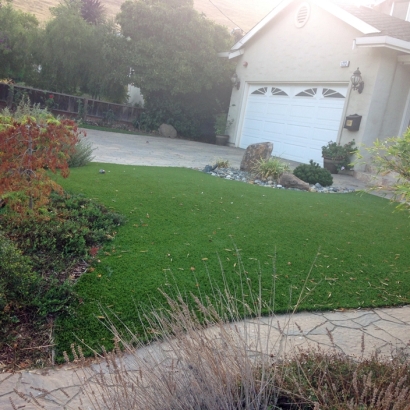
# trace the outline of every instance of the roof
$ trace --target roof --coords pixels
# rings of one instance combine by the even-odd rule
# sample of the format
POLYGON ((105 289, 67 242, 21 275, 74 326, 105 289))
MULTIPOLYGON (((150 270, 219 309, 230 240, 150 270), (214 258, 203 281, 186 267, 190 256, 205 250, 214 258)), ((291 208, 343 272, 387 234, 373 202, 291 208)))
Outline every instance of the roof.
POLYGON ((382 36, 389 36, 398 39, 410 42, 410 22, 379 12, 367 7, 362 6, 360 7, 349 4, 336 4, 341 8, 350 14, 371 25, 381 31, 377 34, 373 33, 365 34, 365 36, 373 36, 377 35, 382 36))
MULTIPOLYGON (((340 0, 311 0, 312 2, 358 30, 361 34, 355 39, 356 45, 360 46, 383 47, 390 47, 410 54, 410 22, 405 21, 398 18, 387 15, 365 6, 360 6, 352 4, 347 4, 340 0), (367 39, 365 37, 372 37, 367 39)), ((229 58, 233 58, 241 54, 239 52, 248 41, 273 20, 294 0, 282 0, 275 2, 275 8, 240 40, 231 48, 229 58)))

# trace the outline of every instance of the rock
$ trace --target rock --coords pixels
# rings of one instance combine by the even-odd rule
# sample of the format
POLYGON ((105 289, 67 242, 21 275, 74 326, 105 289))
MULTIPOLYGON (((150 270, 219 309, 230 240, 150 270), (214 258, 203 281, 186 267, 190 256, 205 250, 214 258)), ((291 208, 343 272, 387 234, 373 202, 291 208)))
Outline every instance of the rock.
POLYGON ((161 136, 169 138, 176 138, 177 136, 177 132, 175 128, 171 125, 163 123, 159 128, 159 130, 158 130, 161 136))
POLYGON ((295 188, 297 189, 309 191, 310 187, 311 186, 307 183, 298 178, 294 175, 290 173, 285 173, 280 177, 279 181, 282 186, 286 188, 295 188))
POLYGON ((270 158, 273 148, 273 143, 269 142, 260 143, 249 145, 246 150, 241 162, 240 166, 240 170, 245 171, 251 172, 257 161, 261 159, 267 160, 270 158))
POLYGON ((203 172, 209 173, 210 172, 214 171, 217 167, 217 165, 212 166, 210 165, 206 165, 203 170, 203 172))

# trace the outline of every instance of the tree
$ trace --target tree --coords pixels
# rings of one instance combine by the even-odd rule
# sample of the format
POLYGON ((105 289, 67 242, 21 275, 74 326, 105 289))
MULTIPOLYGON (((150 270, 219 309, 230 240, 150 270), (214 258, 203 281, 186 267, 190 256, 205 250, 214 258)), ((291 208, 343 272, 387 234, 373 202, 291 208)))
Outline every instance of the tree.
MULTIPOLYGON (((132 80, 136 86, 140 88, 144 97, 147 121, 152 128, 162 121, 173 123, 180 122, 181 114, 185 119, 185 130, 192 136, 199 132, 197 117, 198 113, 209 118, 228 105, 230 90, 230 77, 234 66, 226 60, 217 56, 218 52, 229 50, 232 40, 226 29, 205 18, 193 9, 193 0, 129 0, 121 5, 121 12, 116 16, 124 37, 129 39, 129 46, 132 52, 131 66, 133 71, 132 80)), ((177 129, 181 133, 181 128, 177 129)))
POLYGON ((33 51, 36 41, 38 33, 38 21, 34 15, 14 10, 10 3, 5 4, 0 0, 0 79, 7 78, 11 78, 15 80, 21 80, 30 77, 34 72, 34 64, 33 51))
POLYGON ((67 7, 63 14, 60 7, 53 10, 55 17, 48 22, 41 35, 37 57, 38 63, 41 67, 35 86, 52 91, 76 94, 82 78, 88 71, 88 57, 90 50, 90 42, 92 39, 92 28, 79 14, 75 8, 67 7))
POLYGON ((126 61, 127 40, 118 34, 118 30, 111 21, 96 25, 89 24, 82 16, 77 2, 70 2, 66 5, 62 4, 53 9, 54 18, 48 22, 43 32, 37 56, 41 70, 36 81, 32 81, 32 85, 52 91, 74 94, 83 93, 91 94, 93 98, 103 97, 114 102, 123 102, 126 96, 126 86, 129 81, 129 65, 126 61))
POLYGON ((23 214, 28 210, 37 210, 48 202, 52 190, 62 192, 62 188, 49 177, 46 169, 55 173, 58 169, 63 177, 67 177, 69 173, 68 162, 69 157, 79 139, 79 135, 76 124, 70 120, 58 121, 54 119, 50 119, 45 122, 41 122, 32 117, 27 117, 21 121, 17 121, 10 117, 2 116, 0 120, 0 198, 5 199, 13 209, 23 214))
POLYGON ((81 11, 82 16, 87 22, 92 24, 96 24, 100 23, 104 21, 105 9, 103 5, 101 4, 99 0, 82 0, 81 11))

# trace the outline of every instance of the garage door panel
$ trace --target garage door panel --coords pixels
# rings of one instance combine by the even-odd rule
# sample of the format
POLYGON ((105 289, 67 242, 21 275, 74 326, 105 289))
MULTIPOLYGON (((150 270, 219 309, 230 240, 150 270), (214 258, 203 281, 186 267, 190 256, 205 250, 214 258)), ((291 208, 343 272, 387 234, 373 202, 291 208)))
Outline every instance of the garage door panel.
POLYGON ((261 117, 265 115, 266 115, 267 107, 266 101, 251 101, 248 107, 247 112, 247 117, 259 116, 261 117))
POLYGON ((332 130, 320 128, 313 128, 312 131, 312 139, 319 141, 324 142, 322 145, 332 140, 335 141, 335 130, 332 130))
POLYGON ((343 110, 343 106, 341 107, 327 107, 324 105, 318 107, 317 112, 317 119, 337 123, 337 126, 339 126, 341 117, 341 111, 343 110))
POLYGON ((284 150, 280 152, 274 152, 273 154, 274 156, 278 156, 284 159, 288 159, 294 161, 301 162, 305 162, 304 158, 305 158, 306 154, 305 150, 304 150, 299 147, 292 147, 288 145, 287 145, 285 150, 284 150))
POLYGON ((242 137, 243 141, 245 146, 248 146, 252 144, 259 143, 261 142, 259 137, 252 135, 247 134, 249 135, 244 134, 242 137))
POLYGON ((292 120, 296 120, 294 119, 301 120, 311 122, 314 117, 315 117, 316 113, 316 107, 311 105, 312 104, 296 104, 292 106, 290 113, 292 120))
POLYGON ((244 132, 248 132, 252 133, 253 132, 257 132, 262 131, 265 123, 262 119, 256 119, 250 118, 246 120, 246 125, 244 128, 244 132))
POLYGON ((293 124, 288 124, 287 130, 287 134, 288 136, 297 137, 302 141, 303 141, 307 140, 305 139, 310 137, 312 128, 310 127, 312 126, 302 124, 292 123, 293 124))
MULTIPOLYGON (((283 158, 307 163, 311 159, 322 164, 321 147, 332 140, 336 142, 342 117, 347 87, 323 87, 316 85, 312 87, 306 85, 305 89, 316 88, 317 92, 314 96, 301 97, 295 96, 302 86, 289 86, 285 88, 289 96, 280 96, 267 93, 263 95, 254 94, 248 97, 243 126, 243 130, 239 146, 245 148, 250 144, 269 141, 274 144, 273 155, 279 156, 283 158), (334 95, 337 90, 338 98, 333 98, 329 95, 334 95)), ((268 85, 266 90, 271 90, 274 85, 268 85)), ((284 90, 284 85, 278 87, 284 90)))
POLYGON ((289 115, 291 108, 289 103, 285 103, 273 101, 269 103, 268 103, 267 107, 266 114, 270 117, 284 118, 285 116, 289 115))
POLYGON ((271 135, 286 135, 286 131, 287 125, 285 122, 281 121, 265 121, 263 131, 271 135))

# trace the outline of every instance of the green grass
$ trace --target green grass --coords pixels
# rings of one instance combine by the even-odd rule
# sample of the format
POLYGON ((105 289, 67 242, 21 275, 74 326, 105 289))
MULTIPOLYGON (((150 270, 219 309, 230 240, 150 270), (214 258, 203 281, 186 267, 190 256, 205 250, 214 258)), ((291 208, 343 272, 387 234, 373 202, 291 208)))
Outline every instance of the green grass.
POLYGON ((257 276, 261 272, 263 297, 269 300, 272 295, 273 261, 276 252, 275 312, 286 312, 294 305, 318 250, 318 256, 307 284, 308 293, 300 306, 300 310, 317 310, 398 305, 410 302, 410 253, 408 249, 410 234, 410 220, 406 213, 394 212, 394 207, 385 199, 366 194, 322 194, 272 189, 219 179, 197 171, 178 168, 141 167, 94 163, 86 167, 73 169, 68 180, 57 179, 67 191, 84 193, 127 216, 128 222, 118 229, 115 239, 101 250, 96 259, 95 270, 82 276, 76 287, 82 301, 72 316, 57 321, 56 338, 59 355, 75 340, 74 335, 95 347, 110 341, 110 332, 95 318, 100 314, 99 305, 112 309, 125 324, 138 331, 135 323, 142 306, 159 308, 163 302, 157 288, 170 292, 212 294, 212 288, 207 275, 208 270, 214 286, 224 287, 220 260, 230 287, 239 284, 238 262, 235 247, 239 248, 248 281, 257 289, 257 276), (99 174, 99 168, 105 168, 106 174, 99 174))

